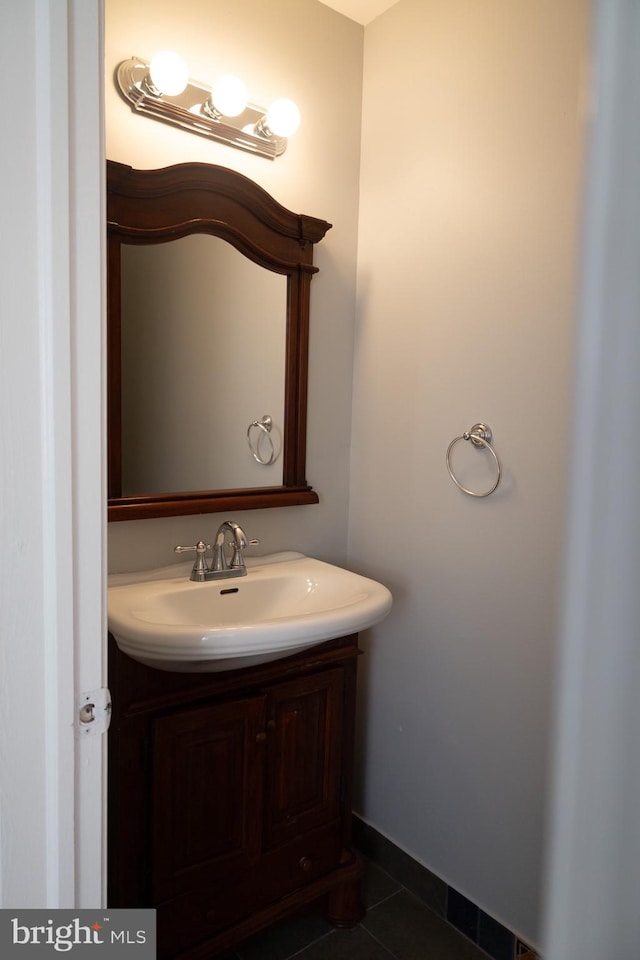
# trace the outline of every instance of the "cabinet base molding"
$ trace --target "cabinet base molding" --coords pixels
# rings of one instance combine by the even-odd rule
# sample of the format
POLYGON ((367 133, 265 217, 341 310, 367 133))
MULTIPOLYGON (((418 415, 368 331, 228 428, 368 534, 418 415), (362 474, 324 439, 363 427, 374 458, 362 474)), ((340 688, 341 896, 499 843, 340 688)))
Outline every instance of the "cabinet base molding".
POLYGON ((298 890, 262 911, 247 918, 199 945, 176 955, 175 960, 211 960, 246 941, 273 925, 293 915, 302 908, 318 901, 318 912, 323 912, 329 922, 340 927, 355 926, 362 918, 365 912, 360 899, 360 881, 364 872, 362 863, 358 855, 354 854, 351 862, 305 887, 298 890), (339 918, 335 917, 330 910, 338 905, 335 896, 341 901, 339 918), (352 916, 346 916, 348 903, 353 911, 352 916))

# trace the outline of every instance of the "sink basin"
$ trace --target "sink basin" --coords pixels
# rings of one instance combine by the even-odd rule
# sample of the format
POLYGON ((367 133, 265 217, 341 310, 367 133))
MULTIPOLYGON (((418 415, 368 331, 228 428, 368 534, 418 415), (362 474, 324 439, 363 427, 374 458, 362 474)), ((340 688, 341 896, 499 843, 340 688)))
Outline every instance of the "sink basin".
POLYGON ((196 583, 189 580, 190 562, 143 573, 110 575, 108 597, 108 625, 120 649, 137 661, 164 671, 208 672, 229 670, 285 657, 316 644, 363 630, 382 620, 391 609, 392 597, 387 588, 375 581, 333 565, 296 553, 288 552, 247 560, 247 577, 196 583))

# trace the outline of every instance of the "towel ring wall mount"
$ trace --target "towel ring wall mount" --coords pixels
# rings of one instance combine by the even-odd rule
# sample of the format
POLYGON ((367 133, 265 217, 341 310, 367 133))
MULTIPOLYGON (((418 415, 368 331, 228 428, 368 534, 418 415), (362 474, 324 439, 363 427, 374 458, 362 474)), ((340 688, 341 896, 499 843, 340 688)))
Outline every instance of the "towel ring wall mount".
POLYGON ((493 437, 491 429, 487 424, 480 422, 473 425, 470 430, 455 438, 449 445, 446 455, 446 464, 449 475, 458 488, 467 495, 478 498, 483 498, 492 494, 500 483, 502 472, 500 461, 491 444, 493 437), (489 451, 493 458, 496 468, 496 478, 494 483, 488 491, 480 492, 472 491, 464 486, 456 477, 451 466, 451 453, 454 446, 461 440, 470 441, 474 447, 483 448, 489 451))

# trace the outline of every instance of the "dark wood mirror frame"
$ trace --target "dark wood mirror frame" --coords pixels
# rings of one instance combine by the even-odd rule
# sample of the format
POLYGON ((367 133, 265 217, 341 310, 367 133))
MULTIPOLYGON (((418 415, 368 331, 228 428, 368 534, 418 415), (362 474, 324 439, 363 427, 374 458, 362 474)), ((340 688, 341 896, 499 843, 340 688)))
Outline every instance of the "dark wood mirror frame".
POLYGON ((321 240, 332 225, 322 220, 291 212, 275 201, 269 194, 251 180, 227 168, 201 163, 187 163, 154 170, 139 170, 107 160, 108 321, 108 520, 115 521, 316 503, 319 498, 305 480, 310 281, 317 268, 313 264, 313 245, 321 240), (287 277, 285 391, 283 437, 283 486, 239 489, 174 492, 122 497, 121 382, 121 244, 158 244, 199 232, 221 237, 258 265, 287 277))

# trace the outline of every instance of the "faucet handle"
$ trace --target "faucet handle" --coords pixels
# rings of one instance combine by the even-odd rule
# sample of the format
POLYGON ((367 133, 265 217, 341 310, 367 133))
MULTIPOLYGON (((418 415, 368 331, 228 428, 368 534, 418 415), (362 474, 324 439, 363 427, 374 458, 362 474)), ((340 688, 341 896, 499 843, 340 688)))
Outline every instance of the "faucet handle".
MULTIPOLYGON (((244 568, 245 564, 242 551, 245 548, 239 544, 234 542, 233 547, 233 552, 231 561, 229 565, 230 569, 237 568, 244 568)), ((260 539, 252 539, 245 542, 245 546, 260 544, 260 539)))
POLYGON ((196 558, 191 573, 191 579, 204 579, 204 574, 209 570, 206 561, 206 553, 210 546, 200 539, 195 546, 176 546, 173 551, 177 554, 181 554, 187 552, 196 552, 196 558))
POLYGON ((186 552, 196 552, 199 556, 204 555, 211 545, 207 545, 203 540, 199 540, 197 544, 193 546, 181 546, 179 545, 174 548, 174 553, 179 554, 186 552))

